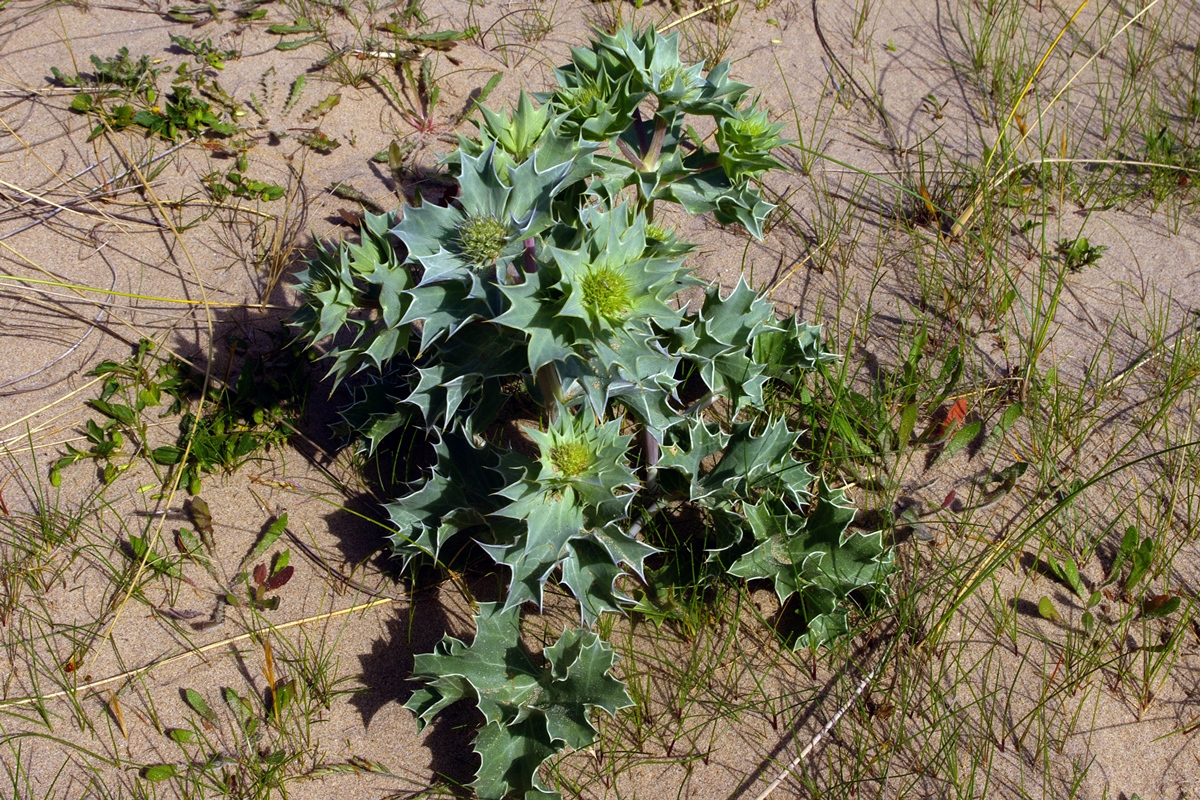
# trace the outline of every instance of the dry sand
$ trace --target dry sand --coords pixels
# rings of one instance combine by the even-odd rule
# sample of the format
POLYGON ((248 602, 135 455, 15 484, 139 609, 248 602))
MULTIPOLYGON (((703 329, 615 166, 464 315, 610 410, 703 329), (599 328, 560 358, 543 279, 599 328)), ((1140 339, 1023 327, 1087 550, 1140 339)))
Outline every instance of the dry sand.
MULTIPOLYGON (((110 56, 122 45, 174 65, 187 57, 170 47, 169 34, 208 37, 243 54, 219 74, 222 87, 239 102, 261 94, 264 71, 275 70, 271 125, 298 129, 300 111, 336 90, 342 99, 320 126, 343 145, 327 156, 261 137, 250 155, 253 176, 302 181, 303 196, 287 225, 322 238, 345 235, 338 211, 358 207, 328 190, 345 181, 389 208, 416 187, 399 185, 370 157, 397 138, 414 145, 411 164, 431 168, 454 141, 447 125, 421 134, 376 89, 339 86, 311 70, 320 47, 280 52, 260 25, 240 25, 230 16, 197 29, 164 18, 167 3, 64 5, 12 2, 0 16, 0 270, 105 290, 96 294, 0 287, 0 435, 8 452, 3 497, 11 514, 44 507, 50 495, 61 510, 88 507, 96 476, 87 463, 67 470, 61 496, 45 485, 45 469, 79 434, 96 389, 86 371, 104 358, 123 359, 139 337, 152 336, 203 368, 211 342, 235 332, 266 348, 264 330, 296 300, 284 282, 266 297, 249 232, 252 215, 217 214, 176 238, 140 191, 125 191, 105 201, 83 197, 123 170, 121 153, 163 152, 167 146, 127 134, 88 144, 88 120, 67 110, 73 93, 51 85, 48 67, 86 70, 88 54, 110 56), (202 309, 128 297, 119 293, 235 304, 272 303, 272 308, 202 309), (287 86, 306 73, 310 89, 290 118, 281 114, 287 86)), ((313 728, 304 769, 361 758, 388 766, 393 775, 333 772, 287 785, 291 798, 370 798, 415 793, 444 777, 468 783, 476 762, 469 749, 472 713, 449 714, 421 735, 404 708, 413 653, 427 652, 444 633, 470 637, 470 616, 452 583, 410 601, 376 556, 381 530, 336 506, 376 514, 366 492, 337 497, 329 475, 356 487, 349 465, 305 444, 205 482, 205 496, 214 513, 219 569, 232 570, 274 512, 287 510, 292 531, 359 586, 350 589, 292 550, 298 573, 269 619, 276 626, 392 596, 396 601, 290 628, 273 640, 278 672, 296 675, 304 647, 329 654, 337 691, 313 728)), ((115 617, 109 567, 124 557, 106 546, 147 530, 165 540, 184 522, 181 492, 167 503, 137 490, 155 479, 143 464, 121 477, 102 509, 86 515, 92 546, 57 569, 43 594, 53 628, 2 630, 15 658, 5 669, 0 762, 27 772, 14 791, 52 797, 141 796, 135 766, 180 760, 179 749, 160 732, 194 718, 179 693, 195 688, 217 709, 222 686, 261 694, 266 686, 262 645, 247 638, 43 705, 53 734, 30 708, 10 699, 107 678, 240 633, 235 621, 201 632, 148 612, 150 606, 210 612, 215 600, 207 583, 158 585, 115 617), (86 643, 78 672, 37 675, 29 664, 64 665, 86 643), (128 740, 110 710, 108 691, 118 689, 128 740), (118 770, 85 754, 122 762, 118 770)), ((614 641, 650 641, 664 663, 699 659, 701 707, 736 712, 671 719, 671 685, 656 679, 656 663, 621 660, 622 675, 648 686, 654 721, 605 720, 599 749, 565 756, 559 768, 590 797, 751 798, 820 730, 859 675, 845 664, 823 664, 813 673, 777 658, 769 629, 746 620, 735 637, 721 624, 692 640, 647 626, 619 626, 614 641), (738 705, 755 688, 777 704, 738 705), (625 766, 611 787, 612 762, 625 766)), ((959 740, 993 750, 993 797, 1189 797, 1200 768, 1194 734, 1166 736, 1196 718, 1196 638, 1146 714, 1113 693, 1093 692, 1085 708, 1057 697, 1054 713, 1083 720, 1064 741, 1038 752, 988 737, 987 717, 1018 719, 1038 701, 1043 684, 1023 658, 984 645, 986 609, 967 607, 960 637, 980 637, 978 672, 940 705, 938 719, 892 721, 940 728, 941 747, 959 740), (1001 674, 1013 689, 1007 706, 968 693, 1001 674), (1072 769, 1086 773, 1072 790, 1072 769)), ((880 146, 892 134, 908 147, 934 135, 951 156, 975 156, 980 114, 955 65, 966 57, 951 21, 961 15, 957 2, 873 2, 870 48, 851 42, 852 3, 820 4, 828 45, 858 73, 874 73, 894 130, 890 135, 863 101, 837 107, 820 147, 828 156, 882 175, 896 168, 896 156, 880 146), (934 115, 924 101, 931 94, 946 104, 934 115)), ((921 277, 911 262, 891 261, 884 192, 872 186, 862 198, 862 232, 833 243, 778 230, 759 243, 698 220, 680 220, 681 237, 701 243, 695 262, 702 276, 731 285, 741 272, 768 286, 781 306, 845 334, 869 298, 875 315, 856 340, 854 357, 893 358, 898 334, 920 303, 921 277), (830 313, 847 296, 845 317, 830 313)), ((1185 325, 1196 307, 1200 250, 1196 221, 1134 211, 1063 209, 1054 238, 1072 237, 1085 221, 1090 242, 1107 246, 1102 270, 1086 271, 1069 283, 1048 354, 1072 380, 1085 377, 1089 359, 1103 342, 1117 362, 1129 363, 1146 347, 1145 319, 1159 313, 1171 331, 1185 325)), ((505 74, 489 105, 511 102, 520 89, 538 90, 606 8, 573 1, 552 7, 553 28, 543 41, 527 45, 512 27, 517 5, 445 2, 426 8, 433 29, 479 24, 488 47, 465 43, 439 64, 443 97, 437 120, 459 110, 495 70, 505 74)), ((742 6, 730 52, 736 77, 754 83, 777 114, 796 104, 803 126, 837 102, 808 4, 778 0, 761 11, 742 6)), ((196 219, 205 201, 198 179, 232 165, 194 143, 173 155, 151 185, 161 201, 186 200, 174 223, 196 219)), ((816 204, 808 181, 795 172, 772 176, 770 186, 810 220, 816 204)), ((1013 367, 1014 345, 981 330, 975 346, 996 379, 1013 367)), ((824 765, 852 758, 836 730, 803 767, 820 787, 824 765)), ((1049 1, 1025 6, 1030 25, 1056 29, 1064 15, 1049 1)), ((1197 555, 1190 543, 1177 559, 1180 591, 1195 591, 1197 555)), ((921 492, 935 503, 969 468, 958 462, 921 492)), ((918 784, 922 796, 956 796, 951 775, 935 775, 918 784)), ((1001 600, 1016 603, 1051 591, 1012 579, 1001 600)), ((306 431, 322 448, 334 446, 320 408, 306 431)), ((855 176, 827 163, 825 180, 852 194, 855 176)), ((674 15, 654 3, 630 15, 645 23, 674 15)), ((571 619, 564 604, 544 622, 551 634, 571 619)), ((217 749, 235 747, 227 724, 210 733, 217 749)), ((784 783, 776 797, 811 796, 797 783, 784 783)), ((291 21, 289 10, 267 5, 271 22, 291 21)), ((891 690, 885 676, 873 693, 881 702, 891 690)), ((955 293, 979 289, 965 273, 955 293)), ((348 20, 337 19, 347 45, 353 44, 348 20)), ((841 784, 823 788, 836 797, 853 793, 841 784)), ((771 597, 755 594, 769 615, 771 597)))

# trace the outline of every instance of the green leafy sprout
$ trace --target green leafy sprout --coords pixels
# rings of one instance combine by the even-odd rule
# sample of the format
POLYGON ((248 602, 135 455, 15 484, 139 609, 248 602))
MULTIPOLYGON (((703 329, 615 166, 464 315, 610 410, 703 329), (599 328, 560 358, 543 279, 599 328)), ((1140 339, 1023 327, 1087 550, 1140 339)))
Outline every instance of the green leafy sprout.
POLYGON ((725 579, 769 579, 795 623, 794 647, 819 648, 848 631, 855 607, 883 597, 894 559, 881 533, 851 531, 854 510, 843 490, 830 487, 794 456, 801 433, 765 411, 767 386, 798 387, 808 372, 837 357, 821 349, 821 328, 778 316, 772 303, 742 280, 725 294, 709 286, 697 308, 680 304, 680 291, 700 284, 684 263, 691 247, 655 218, 665 203, 761 234, 771 206, 762 199, 757 181, 780 164, 772 154, 782 130, 720 63, 712 69, 679 61, 678 36, 625 28, 571 51, 571 62, 555 70, 557 90, 520 98, 511 113, 482 109, 477 138, 463 138, 445 162, 460 186, 454 206, 406 205, 395 214, 365 216, 358 242, 321 245, 297 280, 304 302, 292 322, 354 392, 343 419, 365 450, 378 450, 402 429, 422 429, 432 444, 432 461, 408 490, 385 507, 394 530, 387 543, 402 568, 452 565, 473 551, 490 557, 508 578, 500 600, 479 606, 473 643, 446 637, 433 653, 416 656, 414 678, 423 684, 407 704, 423 725, 459 698, 475 701, 486 720, 474 743, 482 762, 473 785, 479 798, 558 797, 537 775, 542 762, 563 749, 589 746, 597 734, 588 717, 595 707, 614 714, 631 701, 615 676, 613 650, 591 629, 603 615, 650 609, 672 574, 653 529, 660 508, 690 506, 710 523, 692 544, 702 561, 725 579), (535 661, 520 642, 521 614, 541 605, 547 583, 562 585, 578 603, 582 628, 567 631, 535 661), (695 116, 715 134, 713 152, 693 133, 695 116))

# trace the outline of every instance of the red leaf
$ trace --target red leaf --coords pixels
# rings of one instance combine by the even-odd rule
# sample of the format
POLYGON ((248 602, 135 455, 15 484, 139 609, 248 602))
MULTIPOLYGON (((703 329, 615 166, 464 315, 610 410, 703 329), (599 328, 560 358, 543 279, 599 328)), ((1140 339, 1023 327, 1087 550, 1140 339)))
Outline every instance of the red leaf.
POLYGON ((961 423, 966 417, 968 410, 968 405, 965 398, 959 398, 951 408, 947 414, 946 423, 951 424, 961 423))
POLYGON ((1173 597, 1169 594, 1157 594, 1159 595, 1148 596, 1143 602, 1143 612, 1152 614, 1165 606, 1173 597))
POLYGON ((253 571, 253 579, 257 584, 262 585, 266 583, 268 575, 265 563, 261 563, 255 567, 253 571))
POLYGON ((934 425, 931 440, 937 442, 943 439, 966 418, 969 408, 965 398, 959 398, 947 411, 945 417, 934 425))
POLYGON ((280 588, 286 584, 292 577, 294 573, 294 567, 289 565, 285 567, 266 581, 264 585, 267 590, 275 590, 280 588))

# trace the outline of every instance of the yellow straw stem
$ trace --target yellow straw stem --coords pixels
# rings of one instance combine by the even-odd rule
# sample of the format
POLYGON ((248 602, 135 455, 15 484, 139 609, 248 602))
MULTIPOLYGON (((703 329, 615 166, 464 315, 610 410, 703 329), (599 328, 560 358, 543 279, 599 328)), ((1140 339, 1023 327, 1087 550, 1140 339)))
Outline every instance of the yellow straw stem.
POLYGON ((153 302, 199 306, 214 308, 264 308, 274 310, 286 310, 286 307, 274 305, 263 305, 256 303, 222 303, 207 301, 144 295, 88 286, 48 280, 8 275, 0 275, 0 281, 9 281, 27 284, 42 285, 82 292, 88 292, 153 302))

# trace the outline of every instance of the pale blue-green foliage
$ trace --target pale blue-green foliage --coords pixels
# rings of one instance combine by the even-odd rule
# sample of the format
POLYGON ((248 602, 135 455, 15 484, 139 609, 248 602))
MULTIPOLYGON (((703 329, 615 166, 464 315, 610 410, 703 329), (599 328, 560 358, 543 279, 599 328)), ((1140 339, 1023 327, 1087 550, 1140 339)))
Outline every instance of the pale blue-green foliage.
POLYGON ((781 603, 798 594, 793 606, 798 610, 804 630, 798 636, 796 645, 817 648, 847 631, 847 604, 851 591, 863 599, 883 591, 883 580, 893 569, 894 555, 884 544, 881 532, 858 533, 847 530, 856 512, 841 489, 831 489, 821 480, 816 500, 807 514, 798 514, 782 499, 766 495, 755 503, 745 504, 742 509, 756 545, 729 567, 730 574, 749 579, 771 579, 781 603))
POLYGON ((767 171, 784 167, 771 153, 772 149, 788 143, 779 135, 785 126, 781 124, 772 124, 766 111, 758 109, 755 102, 738 109, 734 114, 720 119, 716 133, 716 143, 720 162, 730 179, 757 178, 767 171))
POLYGON ((633 85, 634 76, 609 67, 594 49, 571 48, 572 58, 570 63, 553 70, 559 87, 555 92, 535 94, 539 102, 548 103, 563 119, 563 133, 594 142, 603 142, 625 130, 634 112, 648 93, 644 90, 636 90, 633 85))
MULTIPOLYGON (((637 478, 628 465, 630 436, 620 434, 621 419, 598 425, 592 414, 573 415, 562 409, 546 431, 527 430, 538 449, 538 459, 528 465, 522 478, 496 493, 510 502, 495 515, 523 523, 512 540, 483 546, 497 562, 510 568, 512 577, 505 607, 514 607, 529 601, 542 605, 542 590, 554 571, 572 555, 571 541, 626 519, 637 478)), ((606 549, 607 558, 588 568, 575 563, 576 574, 567 575, 564 582, 581 600, 583 618, 590 623, 597 617, 595 610, 618 610, 613 589, 617 566, 628 559, 622 549, 606 549)), ((620 545, 620 530, 606 532, 593 543, 620 545)), ((632 548, 641 555, 629 565, 638 568, 652 547, 632 548)))
POLYGON ((368 367, 378 372, 393 358, 407 348, 409 329, 400 322, 408 302, 404 292, 412 286, 410 272, 401 263, 386 233, 395 221, 394 215, 375 215, 367 213, 361 226, 359 244, 344 243, 332 248, 319 241, 316 255, 297 276, 297 288, 306 301, 294 314, 293 322, 313 344, 337 335, 347 335, 351 338, 325 354, 335 361, 329 372, 339 381, 368 367), (380 311, 373 320, 368 313, 374 310, 380 311))
MULTIPOLYGON (((730 113, 751 87, 729 79, 729 63, 723 61, 704 76, 703 64, 685 65, 679 56, 679 33, 662 36, 650 27, 639 32, 625 26, 612 35, 600 33, 594 45, 600 60, 608 71, 615 74, 630 74, 632 91, 655 94, 661 111, 719 117, 730 113)), ((586 68, 573 60, 581 68, 586 68)))
POLYGON ((391 232, 406 246, 409 258, 421 268, 418 285, 423 286, 453 280, 470 282, 475 290, 473 296, 482 296, 482 283, 490 278, 500 283, 506 282, 507 266, 524 250, 524 240, 539 234, 552 224, 551 199, 564 185, 573 168, 571 161, 540 164, 535 156, 521 164, 507 168, 507 182, 497 172, 496 146, 493 142, 476 157, 462 152, 458 160, 461 208, 427 205, 404 208, 403 217, 391 232), (473 227, 485 220, 495 225, 494 252, 484 255, 470 239, 473 227))
POLYGON ((741 577, 769 578, 802 619, 798 645, 817 647, 845 630, 850 600, 882 591, 891 560, 880 536, 848 533, 853 509, 795 456, 800 432, 765 412, 768 386, 799 388, 805 373, 836 357, 822 350, 820 328, 777 316, 774 305, 742 279, 726 293, 709 286, 697 306, 683 307, 679 292, 699 284, 684 263, 693 246, 651 223, 657 206, 667 202, 760 233, 770 209, 753 182, 778 163, 769 150, 782 143, 780 132, 723 63, 710 71, 679 62, 678 36, 624 29, 575 50, 540 107, 523 93, 512 113, 483 110, 477 139, 464 139, 446 162, 461 188, 454 206, 404 206, 399 217, 366 215, 358 244, 322 245, 297 280, 306 301, 293 322, 311 342, 325 344, 337 380, 353 377, 354 404, 342 417, 372 452, 401 427, 425 429, 435 460, 387 510, 394 530, 389 546, 403 567, 448 561, 474 547, 490 555, 510 579, 501 602, 482 607, 473 645, 446 638, 435 653, 416 657, 416 676, 426 684, 408 703, 424 724, 450 702, 471 697, 488 720, 475 742, 483 761, 474 786, 481 797, 552 797, 535 776, 541 762, 565 746, 584 747, 595 737, 586 714, 595 705, 613 712, 628 701, 610 670, 612 653, 590 633, 571 631, 545 653, 551 667, 537 668, 519 644, 519 609, 542 603, 546 583, 556 580, 577 599, 583 624, 634 607, 626 582, 655 580, 657 550, 639 535, 648 508, 691 503, 710 523, 695 547, 707 550, 710 567, 741 577), (687 121, 688 115, 710 116, 717 149, 708 152, 687 121), (651 94, 657 109, 648 120, 635 110, 651 94), (541 425, 514 426, 512 417, 542 419, 541 425))
POLYGON ((679 59, 678 34, 662 36, 651 29, 638 32, 625 27, 613 34, 600 34, 591 48, 573 48, 571 62, 555 70, 560 89, 536 96, 562 117, 562 132, 591 142, 606 143, 626 157, 597 155, 603 174, 588 190, 613 204, 623 188, 635 186, 643 203, 676 202, 693 214, 713 212, 721 223, 742 225, 761 238, 763 223, 774 206, 764 201, 751 181, 780 163, 767 155, 769 149, 786 143, 777 135, 783 126, 762 126, 766 117, 755 101, 741 104, 750 87, 729 79, 729 64, 723 61, 705 75, 702 64, 685 64, 679 59), (712 117, 725 141, 736 148, 731 154, 707 151, 685 123, 687 115, 712 117), (637 106, 651 94, 657 105, 653 120, 642 120, 637 106), (762 154, 754 153, 753 146, 763 146, 762 154), (661 128, 656 146, 656 128, 661 128))
POLYGON ((502 287, 510 306, 495 322, 529 334, 530 369, 535 371, 550 362, 591 361, 596 357, 596 342, 611 337, 652 331, 651 325, 667 330, 679 320, 680 312, 666 303, 674 294, 695 282, 684 269, 681 255, 660 256, 646 236, 645 214, 635 214, 623 203, 610 212, 594 206, 581 211, 577 239, 567 247, 547 245, 542 252, 551 262, 520 284, 502 287))
POLYGON ((616 660, 612 649, 592 631, 566 630, 554 645, 542 651, 549 668, 538 667, 520 642, 520 615, 516 608, 502 608, 500 604, 480 604, 474 639, 470 645, 446 635, 432 653, 415 655, 413 677, 426 682, 404 705, 416 714, 421 728, 441 710, 461 698, 474 699, 486 721, 475 741, 475 752, 480 754, 482 765, 471 786, 482 800, 498 800, 510 796, 548 800, 560 796, 539 781, 536 771, 542 762, 564 746, 580 749, 592 745, 597 733, 588 716, 597 707, 613 715, 632 704, 622 683, 609 674, 616 660))

